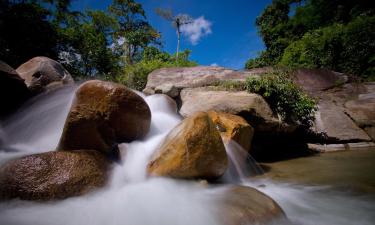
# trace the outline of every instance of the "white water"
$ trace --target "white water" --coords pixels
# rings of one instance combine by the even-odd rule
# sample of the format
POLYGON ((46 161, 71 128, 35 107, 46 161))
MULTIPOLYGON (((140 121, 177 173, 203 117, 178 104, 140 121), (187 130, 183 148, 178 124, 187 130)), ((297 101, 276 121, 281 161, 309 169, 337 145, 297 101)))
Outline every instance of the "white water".
MULTIPOLYGON (((143 140, 120 145, 120 152, 125 160, 114 168, 110 183, 106 188, 88 195, 68 199, 56 202, 40 203, 16 200, 0 203, 0 224, 9 225, 76 225, 83 224, 98 225, 102 224, 115 225, 189 225, 193 224, 202 225, 221 225, 215 212, 215 202, 209 193, 216 192, 216 188, 208 188, 197 183, 163 178, 146 178, 146 165, 149 158, 168 132, 181 121, 172 105, 159 96, 144 97, 152 110, 152 120, 150 134, 143 140)), ((333 192, 329 187, 310 187, 276 183, 271 181, 264 180, 255 182, 244 179, 251 173, 258 173, 257 167, 249 168, 247 155, 240 146, 235 143, 230 143, 226 146, 231 162, 231 166, 223 180, 252 186, 269 195, 279 203, 291 220, 297 224, 309 225, 374 224, 374 199, 367 196, 363 197, 355 196, 340 192, 333 192)), ((0 151, 0 162, 4 162, 16 156, 52 150, 57 145, 70 104, 73 90, 68 88, 46 96, 41 96, 2 124, 0 131, 0 137, 4 142, 1 148, 8 151, 0 151)))

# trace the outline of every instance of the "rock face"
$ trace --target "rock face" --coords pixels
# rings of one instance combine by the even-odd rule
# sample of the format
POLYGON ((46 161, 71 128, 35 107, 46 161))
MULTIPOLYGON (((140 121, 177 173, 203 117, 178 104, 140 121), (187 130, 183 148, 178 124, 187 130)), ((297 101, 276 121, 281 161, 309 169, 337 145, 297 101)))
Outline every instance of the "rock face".
POLYGON ((375 105, 375 83, 349 83, 344 85, 330 89, 320 93, 319 110, 316 116, 315 128, 317 132, 324 132, 327 134, 328 142, 335 143, 366 142, 374 138, 375 116, 373 112, 375 105))
POLYGON ((344 104, 346 109, 345 112, 351 117, 358 126, 365 130, 368 135, 375 141, 375 90, 371 92, 371 87, 375 88, 375 83, 371 83, 366 85, 369 92, 364 94, 360 94, 357 99, 348 101, 344 104))
POLYGON ((59 63, 49 58, 45 57, 35 57, 21 65, 16 70, 25 81, 28 88, 34 93, 39 93, 49 89, 49 88, 66 84, 70 84, 74 83, 73 79, 67 70, 59 63))
POLYGON ((349 78, 344 74, 332 71, 325 69, 298 69, 293 75, 294 81, 301 87, 306 91, 310 93, 314 93, 328 89, 347 82, 349 78))
POLYGON ((245 81, 247 77, 252 76, 256 76, 260 73, 265 72, 256 70, 250 71, 236 71, 228 69, 222 67, 206 66, 199 66, 195 67, 169 68, 164 68, 156 70, 149 74, 147 84, 144 90, 145 94, 152 94, 159 93, 166 94, 173 98, 177 97, 181 89, 186 88, 199 87, 211 85, 218 82, 223 80, 228 81, 245 81))
POLYGON ((146 102, 138 95, 124 86, 116 83, 93 80, 84 83, 78 88, 64 127, 63 133, 60 141, 58 149, 63 150, 88 149, 98 150, 104 153, 110 153, 116 143, 127 142, 144 137, 149 131, 151 120, 151 112, 146 102))
POLYGON ((0 196, 2 199, 17 198, 28 200, 45 200, 60 199, 84 194, 92 190, 105 184, 107 177, 108 161, 102 154, 96 151, 88 150, 80 150, 78 151, 55 151, 26 156, 9 162, 0 169, 0 196))
POLYGON ((325 133, 327 136, 329 142, 364 142, 369 141, 372 139, 361 129, 344 113, 343 109, 331 102, 321 101, 319 104, 319 110, 316 115, 315 129, 319 133, 325 133))
POLYGON ((240 145, 246 150, 249 151, 250 149, 252 138, 254 133, 254 129, 241 117, 234 115, 226 113, 210 111, 208 113, 210 117, 220 132, 222 139, 226 142, 231 140, 236 142, 240 145))
POLYGON ((0 100, 1 104, 0 111, 0 118, 7 115, 14 110, 30 97, 30 93, 28 89, 23 80, 16 71, 3 61, 0 61, 0 100))
POLYGON ((219 215, 224 224, 233 225, 244 224, 242 225, 259 224, 289 224, 282 209, 274 200, 262 193, 253 188, 242 186, 232 186, 221 191, 220 193, 218 205, 219 207, 219 215))
POLYGON ((273 130, 277 129, 281 126, 279 121, 273 116, 273 113, 266 101, 260 96, 256 94, 251 94, 244 91, 237 92, 225 91, 220 91, 214 90, 210 87, 204 87, 200 88, 191 88, 183 89, 180 94, 182 102, 182 106, 180 110, 180 114, 185 117, 188 117, 198 111, 214 111, 223 112, 243 117, 248 122, 258 130, 273 130))
POLYGON ((212 179, 217 178, 224 174, 227 168, 228 161, 225 149, 219 133, 207 113, 199 112, 184 120, 170 132, 160 147, 159 150, 154 153, 148 165, 148 174, 156 176, 165 176, 177 178, 193 179, 195 178, 212 179))

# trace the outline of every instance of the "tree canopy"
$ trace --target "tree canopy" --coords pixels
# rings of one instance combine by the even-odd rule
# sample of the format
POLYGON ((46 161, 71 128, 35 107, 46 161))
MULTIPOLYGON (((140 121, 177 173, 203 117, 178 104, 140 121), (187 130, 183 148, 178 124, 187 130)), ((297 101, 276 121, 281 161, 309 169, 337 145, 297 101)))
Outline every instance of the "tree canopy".
MULTIPOLYGON (((89 10, 77 12, 70 10, 70 0, 6 0, 0 2, 0 54, 0 59, 15 67, 35 56, 46 56, 57 60, 65 66, 72 75, 78 77, 91 76, 101 76, 115 80, 119 80, 128 71, 132 71, 131 67, 146 66, 145 60, 162 62, 159 66, 170 63, 172 56, 158 49, 161 45, 161 37, 159 32, 151 26, 147 20, 145 12, 141 4, 133 0, 114 0, 107 10, 89 10), (164 59, 158 58, 163 55, 164 59)), ((180 62, 190 61, 186 58, 190 55, 185 52, 180 62)))
POLYGON ((251 68, 276 65, 282 65, 294 67, 302 67, 325 68, 356 75, 369 76, 374 73, 375 63, 375 29, 374 31, 375 9, 373 3, 367 0, 352 1, 344 0, 335 0, 331 1, 321 0, 273 0, 271 4, 267 6, 255 22, 266 48, 257 58, 249 60, 246 64, 246 68, 251 68))

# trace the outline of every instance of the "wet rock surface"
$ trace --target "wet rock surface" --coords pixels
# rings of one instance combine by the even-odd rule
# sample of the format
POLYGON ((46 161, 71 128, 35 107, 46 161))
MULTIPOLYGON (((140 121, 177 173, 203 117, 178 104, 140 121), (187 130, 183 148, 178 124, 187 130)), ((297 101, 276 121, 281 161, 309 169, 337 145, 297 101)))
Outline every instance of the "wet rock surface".
POLYGON ((50 200, 67 198, 68 197, 81 195, 89 192, 99 187, 104 186, 108 177, 107 171, 109 168, 109 162, 102 153, 92 150, 78 150, 74 151, 55 151, 25 156, 21 158, 13 160, 7 163, 0 168, 0 197, 3 199, 18 198, 26 200, 50 200))
POLYGON ((77 90, 70 111, 66 120, 62 136, 59 143, 58 149, 63 150, 88 149, 94 149, 106 153, 110 153, 115 150, 117 143, 128 142, 142 138, 147 135, 150 128, 151 118, 151 112, 146 102, 141 97, 131 90, 122 85, 110 82, 95 80, 84 82, 77 90))
POLYGON ((152 156, 147 169, 149 174, 153 176, 164 176, 176 178, 191 179, 197 178, 210 179, 214 179, 223 175, 227 168, 228 161, 225 149, 219 133, 207 113, 202 112, 198 112, 183 121, 170 132, 163 142, 158 150, 152 156))

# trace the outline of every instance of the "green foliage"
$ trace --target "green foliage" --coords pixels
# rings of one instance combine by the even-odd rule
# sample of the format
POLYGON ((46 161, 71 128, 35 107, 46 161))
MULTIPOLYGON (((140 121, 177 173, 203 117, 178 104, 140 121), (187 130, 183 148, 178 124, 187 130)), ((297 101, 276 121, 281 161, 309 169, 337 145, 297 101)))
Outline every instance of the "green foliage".
POLYGON ((143 52, 143 56, 142 60, 138 62, 131 65, 126 66, 124 70, 120 74, 114 78, 116 82, 121 83, 129 87, 140 91, 144 89, 147 82, 147 78, 148 74, 155 70, 160 68, 184 66, 185 67, 194 66, 198 65, 194 62, 189 60, 190 51, 186 50, 180 54, 178 62, 175 61, 175 57, 154 47, 147 47, 143 52))
POLYGON ((117 19, 119 24, 119 29, 114 33, 115 37, 114 45, 115 49, 119 54, 123 56, 123 63, 130 65, 132 64, 140 58, 140 54, 144 48, 151 44, 159 44, 160 35, 146 20, 145 12, 143 9, 141 4, 136 2, 133 0, 114 0, 112 4, 110 5, 109 10, 117 19), (122 43, 121 43, 117 40, 122 40, 122 43))
POLYGON ((283 65, 294 67, 325 68, 357 75, 371 75, 371 71, 375 68, 374 60, 375 44, 375 30, 372 28, 375 27, 375 16, 371 17, 359 17, 346 25, 340 24, 336 24, 306 33, 301 39, 290 44, 285 50, 280 63, 283 65))
POLYGON ((108 47, 111 40, 110 38, 118 27, 117 21, 112 17, 103 11, 87 11, 81 18, 70 17, 65 28, 59 29, 61 40, 64 44, 60 50, 60 60, 67 69, 75 76, 93 76, 97 74, 108 75, 114 74, 118 68, 118 56, 108 47))
POLYGON ((331 1, 321 0, 273 0, 271 4, 265 8, 261 15, 256 20, 256 24, 267 49, 256 58, 249 60, 246 64, 246 68, 251 69, 251 68, 282 64, 294 67, 322 67, 335 70, 342 72, 368 77, 374 72, 374 19, 375 9, 370 1, 363 0, 357 1, 335 0, 331 1), (295 9, 290 13, 291 6, 295 9))
POLYGON ((270 56, 269 56, 267 51, 262 51, 259 56, 256 58, 249 59, 246 63, 245 68, 248 69, 258 68, 265 67, 273 64, 272 63, 270 60, 270 56))
POLYGON ((57 43, 57 34, 52 24, 48 22, 47 18, 51 15, 51 12, 35 3, 27 1, 16 3, 8 1, 4 1, 0 5, 0 58, 12 66, 15 67, 35 56, 42 55, 51 57, 55 57, 57 54, 55 47, 57 43))
POLYGON ((253 77, 249 77, 246 82, 246 88, 249 93, 256 93, 264 97, 274 112, 278 113, 284 121, 294 123, 300 123, 306 125, 311 125, 316 107, 315 101, 309 97, 296 85, 288 77, 288 72, 278 70, 280 71, 270 72, 263 75, 259 78, 253 77))

